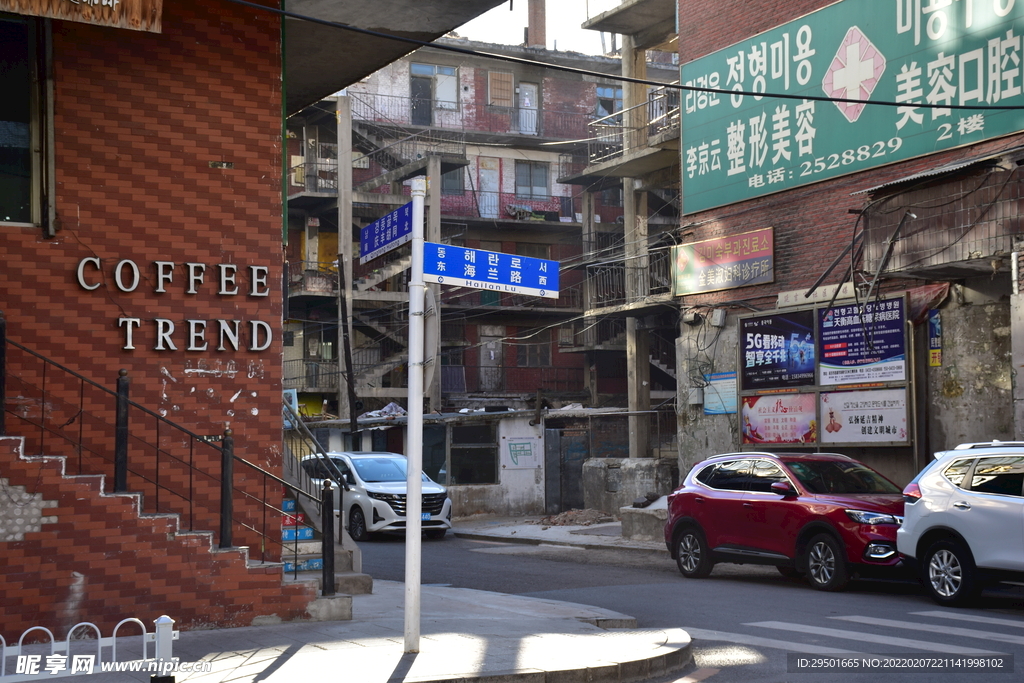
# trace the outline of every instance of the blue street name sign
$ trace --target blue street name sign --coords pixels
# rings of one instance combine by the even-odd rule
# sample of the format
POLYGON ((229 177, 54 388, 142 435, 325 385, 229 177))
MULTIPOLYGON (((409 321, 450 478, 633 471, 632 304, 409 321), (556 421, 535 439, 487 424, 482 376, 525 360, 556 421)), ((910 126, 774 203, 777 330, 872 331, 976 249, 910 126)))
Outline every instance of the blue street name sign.
POLYGON ((456 286, 484 289, 514 294, 518 294, 557 299, 559 295, 559 263, 554 261, 426 242, 424 246, 424 281, 456 286))
POLYGON ((360 236, 360 263, 363 264, 410 241, 412 229, 412 203, 410 202, 361 229, 360 236))

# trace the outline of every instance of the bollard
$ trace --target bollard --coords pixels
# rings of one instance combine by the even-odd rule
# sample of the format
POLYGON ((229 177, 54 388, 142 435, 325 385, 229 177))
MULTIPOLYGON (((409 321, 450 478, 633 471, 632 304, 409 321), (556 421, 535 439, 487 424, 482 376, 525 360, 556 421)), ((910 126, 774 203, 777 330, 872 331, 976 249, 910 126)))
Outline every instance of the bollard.
POLYGON ((324 478, 321 502, 322 520, 322 540, 321 547, 323 560, 322 581, 322 596, 331 596, 335 594, 334 517, 334 496, 331 481, 324 478))

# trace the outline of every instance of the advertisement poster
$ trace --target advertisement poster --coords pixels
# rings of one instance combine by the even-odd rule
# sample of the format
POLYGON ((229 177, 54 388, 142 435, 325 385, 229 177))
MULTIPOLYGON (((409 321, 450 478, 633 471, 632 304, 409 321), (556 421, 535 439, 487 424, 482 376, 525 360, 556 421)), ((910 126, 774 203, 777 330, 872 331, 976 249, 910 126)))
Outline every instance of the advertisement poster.
POLYGON ((939 310, 931 309, 928 316, 929 328, 929 367, 941 367, 942 363, 942 329, 941 314, 939 310))
POLYGON ((673 296, 679 296, 689 294, 714 291, 774 282, 774 260, 773 227, 740 234, 674 246, 671 252, 673 268, 673 296))
POLYGON ((904 381, 906 377, 905 324, 904 300, 899 298, 819 310, 819 385, 853 384, 867 382, 904 381))
POLYGON ((813 385, 815 364, 814 315, 812 309, 741 319, 740 324, 740 359, 742 386, 744 390, 770 389, 813 385))
POLYGON ((1013 108, 1024 104, 1021 38, 1024 3, 1011 0, 895 0, 842 0, 681 66, 681 84, 730 92, 687 92, 684 97, 681 149, 683 210, 688 214, 1013 133, 1024 128, 1024 112, 1013 108), (901 106, 869 106, 859 102, 811 100, 810 96, 892 102, 901 106), (998 105, 1007 109, 953 109, 948 106, 998 105), (739 92, 789 95, 792 100, 739 92))
POLYGON ((815 394, 782 394, 778 395, 750 396, 743 397, 742 418, 742 444, 814 444, 817 440, 817 431, 815 394))
POLYGON ((720 373, 706 374, 704 379, 708 382, 704 389, 704 414, 708 415, 719 414, 737 414, 737 372, 724 372, 720 373))
POLYGON ((821 393, 820 397, 821 405, 821 443, 868 444, 883 442, 909 442, 908 423, 907 394, 905 389, 877 390, 821 393))

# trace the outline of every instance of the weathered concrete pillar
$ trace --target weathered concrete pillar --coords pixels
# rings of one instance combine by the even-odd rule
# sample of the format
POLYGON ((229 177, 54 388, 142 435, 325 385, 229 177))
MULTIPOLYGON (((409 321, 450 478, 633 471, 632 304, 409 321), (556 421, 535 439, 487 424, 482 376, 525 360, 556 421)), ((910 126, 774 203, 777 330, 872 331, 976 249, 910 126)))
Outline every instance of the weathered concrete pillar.
POLYGON ((1013 261, 1011 264, 1013 277, 1010 307, 1011 360, 1011 372, 1014 430, 1014 440, 1024 440, 1024 258, 1024 243, 1018 243, 1012 256, 1013 261))

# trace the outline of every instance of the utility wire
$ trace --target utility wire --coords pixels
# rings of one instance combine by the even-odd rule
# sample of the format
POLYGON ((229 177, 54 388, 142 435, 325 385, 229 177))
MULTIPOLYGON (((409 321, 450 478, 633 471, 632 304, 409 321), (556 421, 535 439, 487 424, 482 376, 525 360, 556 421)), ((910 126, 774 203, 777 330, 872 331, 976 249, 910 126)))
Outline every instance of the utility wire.
POLYGON ((460 47, 443 43, 426 41, 353 26, 258 4, 247 0, 225 0, 232 3, 294 19, 305 21, 373 37, 477 57, 492 59, 532 67, 537 67, 585 76, 682 91, 737 96, 748 96, 760 98, 819 101, 823 102, 950 110, 1005 111, 1024 110, 1024 105, 1001 106, 997 105, 961 105, 941 103, 937 104, 867 100, 810 95, 802 95, 712 88, 655 81, 590 70, 460 47))

